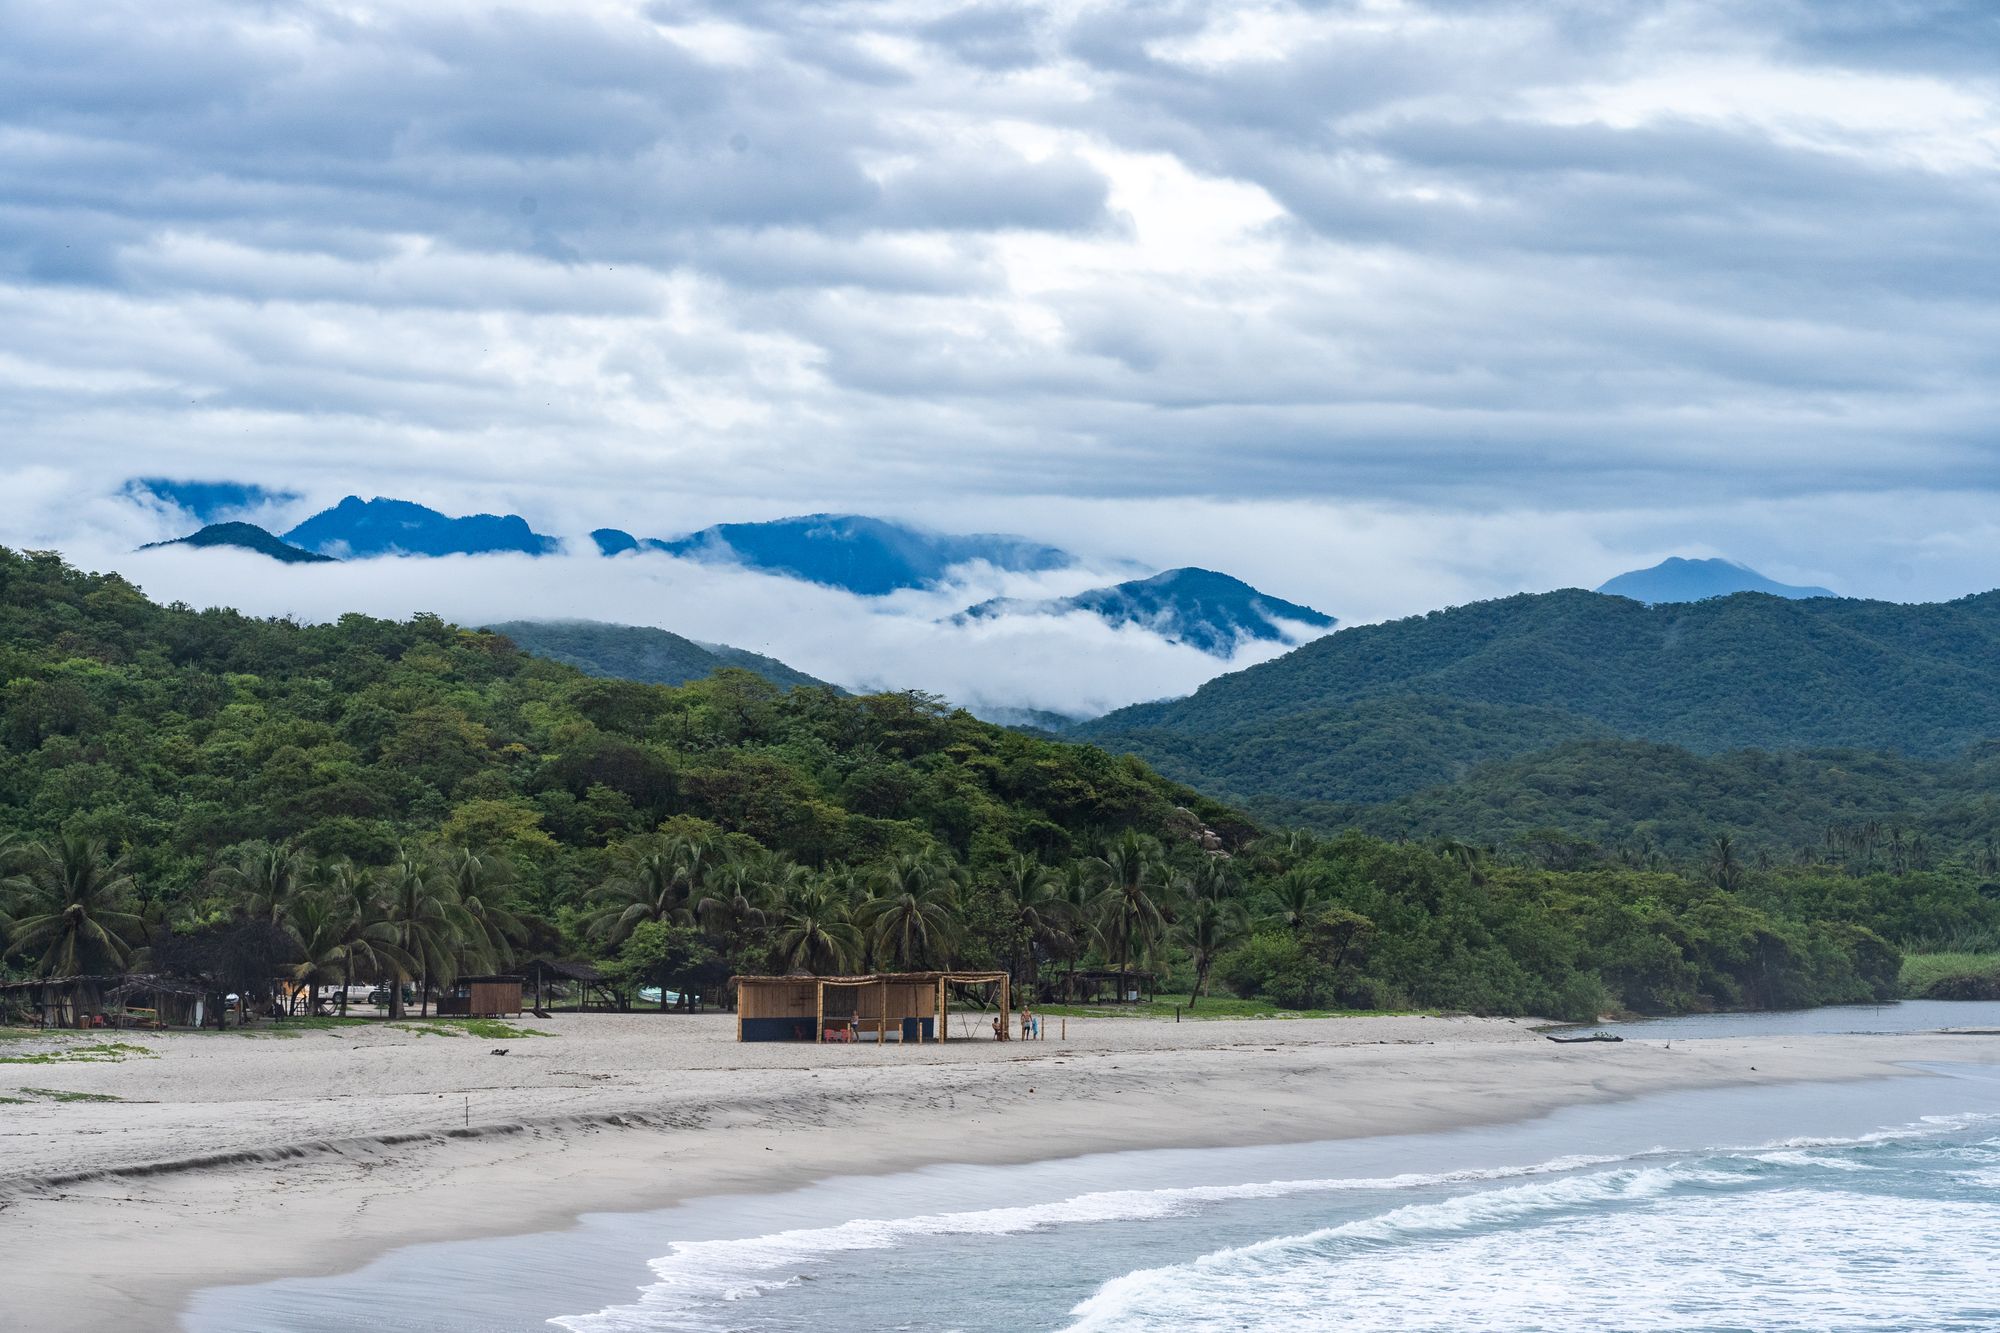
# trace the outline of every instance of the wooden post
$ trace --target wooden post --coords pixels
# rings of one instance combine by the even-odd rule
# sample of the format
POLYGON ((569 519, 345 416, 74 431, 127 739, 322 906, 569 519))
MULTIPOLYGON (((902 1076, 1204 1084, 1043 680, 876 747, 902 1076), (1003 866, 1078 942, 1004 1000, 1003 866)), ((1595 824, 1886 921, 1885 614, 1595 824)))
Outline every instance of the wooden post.
POLYGON ((946 977, 941 976, 937 983, 937 1041, 942 1042, 948 1040, 948 989, 946 977))
POLYGON ((816 1019, 814 1037, 815 1043, 823 1043, 824 1039, 825 995, 825 983, 821 981, 816 983, 816 1019))
POLYGON ((878 994, 878 1047, 886 1042, 886 1031, 888 984, 884 982, 878 982, 877 990, 878 994))
POLYGON ((738 1017, 737 1028, 737 1039, 740 1044, 743 1040, 744 1026, 744 1000, 742 988, 739 984, 736 998, 737 1002, 736 1009, 738 1017))
POLYGON ((999 995, 1002 1020, 1002 1036, 1005 1041, 1011 1032, 1011 996, 1010 979, 1003 975, 999 983, 999 995))

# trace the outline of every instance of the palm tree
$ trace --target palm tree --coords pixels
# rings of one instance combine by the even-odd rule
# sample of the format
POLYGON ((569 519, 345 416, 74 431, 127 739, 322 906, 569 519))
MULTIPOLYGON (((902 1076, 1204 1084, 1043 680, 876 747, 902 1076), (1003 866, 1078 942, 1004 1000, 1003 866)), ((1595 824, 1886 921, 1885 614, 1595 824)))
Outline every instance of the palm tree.
POLYGON ((1198 862, 1187 881, 1188 896, 1197 901, 1213 901, 1220 902, 1234 899, 1240 891, 1240 885, 1230 862, 1220 856, 1209 856, 1198 862))
POLYGON ((590 895, 604 905, 588 926, 589 933, 611 948, 620 944, 641 923, 651 921, 674 923, 689 919, 691 904, 713 858, 712 844, 707 839, 674 836, 640 839, 621 848, 615 874, 590 895))
POLYGON ((302 852, 280 845, 263 845, 244 851, 235 865, 222 868, 216 877, 222 886, 236 894, 239 909, 248 917, 278 924, 283 918, 289 901, 310 879, 312 867, 302 852))
POLYGON ((35 977, 73 975, 108 966, 125 967, 138 945, 144 928, 141 918, 130 910, 134 882, 123 856, 111 857, 103 841, 78 835, 60 835, 54 839, 37 842, 18 855, 21 871, 0 883, 6 894, 0 901, 10 915, 0 915, 14 953, 40 955, 30 966, 35 977))
POLYGON ((301 958, 290 967, 290 978, 294 983, 303 982, 308 986, 308 1015, 317 1014, 318 991, 322 982, 335 979, 346 960, 345 942, 349 933, 347 916, 351 908, 330 891, 305 891, 293 896, 287 905, 286 923, 299 947, 301 958))
POLYGON ((1735 847, 1733 839, 1728 833, 1716 835, 1711 844, 1710 869, 1715 887, 1731 893, 1740 886, 1742 877, 1741 866, 1735 855, 1735 847))
POLYGON ((1059 873, 1057 891, 1059 910, 1060 933, 1056 940, 1067 966, 1064 995, 1073 1000, 1075 992, 1074 972, 1077 963, 1086 951, 1088 941, 1094 932, 1089 925, 1097 895, 1097 887, 1091 861, 1073 861, 1059 873))
POLYGON ((1191 1012, 1204 992, 1209 972, 1216 957, 1234 944, 1243 932, 1243 915, 1240 905, 1211 898, 1197 898, 1179 924, 1180 935, 1192 956, 1196 968, 1194 986, 1188 1003, 1191 1012))
POLYGON ((1300 867, 1284 872, 1271 889, 1275 920, 1295 936, 1300 935, 1308 924, 1326 886, 1326 878, 1323 872, 1309 867, 1300 867))
MULTIPOLYGON (((400 980, 421 980, 422 1012, 426 1013, 432 980, 449 983, 456 978, 454 963, 457 946, 472 925, 456 904, 448 880, 427 868, 415 854, 406 849, 386 871, 383 883, 386 906, 384 918, 394 929, 396 947, 403 956, 399 963, 400 980)), ((403 1017, 400 987, 391 986, 391 1018, 403 1017)))
POLYGON ((1014 984, 1019 985, 1019 958, 1025 953, 1028 966, 1028 986, 1032 991, 1037 973, 1036 945, 1052 943, 1060 937, 1063 918, 1068 914, 1060 879, 1032 855, 1017 855, 1003 865, 1000 875, 1004 906, 1011 925, 1009 974, 1014 984))
POLYGON ((527 935, 527 928, 518 916, 498 904, 498 895, 515 875, 510 863, 465 848, 449 853, 442 870, 468 926, 464 943, 471 960, 481 967, 505 966, 513 961, 513 944, 527 935))
POLYGON ((815 879, 794 885, 780 909, 781 926, 774 942, 775 965, 787 972, 801 968, 818 975, 836 972, 862 949, 862 934, 852 921, 846 899, 838 889, 815 879))
MULTIPOLYGON (((1437 852, 1443 858, 1459 865, 1466 873, 1473 888, 1484 887, 1488 880, 1485 866, 1486 852, 1478 845, 1458 839, 1444 839, 1437 845, 1437 852)), ((1642 840, 1629 849, 1630 855, 1640 858, 1629 863, 1635 865, 1643 864, 1646 848, 1642 840)))
POLYGON ((345 1018, 357 962, 396 992, 399 976, 415 975, 419 965, 401 948, 399 927, 390 918, 388 905, 374 876, 343 859, 321 870, 318 890, 335 904, 334 916, 341 923, 340 962, 342 973, 340 1015, 345 1018))
POLYGON ((1102 884, 1094 903, 1099 915, 1102 938, 1117 951, 1120 977, 1119 996, 1121 1003, 1129 993, 1128 971, 1135 944, 1143 954, 1165 925, 1160 899, 1169 883, 1165 858, 1157 841, 1128 829, 1092 863, 1102 884))
POLYGON ((860 912, 879 954, 903 969, 911 969, 940 946, 947 956, 956 936, 958 900, 952 867, 935 855, 905 854, 894 858, 876 873, 877 894, 869 899, 860 912))
POLYGON ((807 878, 809 872, 785 856, 769 853, 718 860, 710 864, 690 909, 705 931, 722 941, 724 953, 734 957, 744 945, 749 932, 766 926, 790 890, 807 878))

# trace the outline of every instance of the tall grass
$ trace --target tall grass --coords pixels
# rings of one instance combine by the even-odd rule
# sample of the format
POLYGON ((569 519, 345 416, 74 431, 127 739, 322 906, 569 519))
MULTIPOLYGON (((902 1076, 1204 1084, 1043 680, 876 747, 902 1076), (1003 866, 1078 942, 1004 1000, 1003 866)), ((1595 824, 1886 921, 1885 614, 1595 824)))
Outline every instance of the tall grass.
POLYGON ((1904 994, 1914 998, 2000 998, 2000 949, 1975 951, 1946 951, 1906 954, 1899 979, 1904 994))

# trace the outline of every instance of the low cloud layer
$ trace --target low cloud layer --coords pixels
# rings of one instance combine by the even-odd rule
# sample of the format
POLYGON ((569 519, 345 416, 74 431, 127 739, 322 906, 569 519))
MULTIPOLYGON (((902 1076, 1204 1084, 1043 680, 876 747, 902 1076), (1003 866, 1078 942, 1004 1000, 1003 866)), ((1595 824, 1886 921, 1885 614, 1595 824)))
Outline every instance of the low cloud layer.
MULTIPOLYGON (((981 712, 1032 707, 1086 717, 1141 699, 1186 693, 1229 665, 1136 628, 1116 629, 1089 615, 1039 616, 959 626, 938 621, 994 587, 1032 595, 1073 588, 1083 572, 1041 582, 969 569, 970 582, 937 592, 868 598, 747 571, 654 555, 605 559, 597 556, 393 558, 288 568, 275 580, 264 557, 246 553, 180 548, 117 556, 117 565, 155 599, 237 607, 251 613, 325 621, 357 607, 395 618, 430 610, 467 625, 525 618, 577 618, 663 627, 692 638, 753 649, 825 679, 859 690, 926 689, 981 712)), ((1239 667, 1275 654, 1275 646, 1262 645, 1235 658, 1239 667)))

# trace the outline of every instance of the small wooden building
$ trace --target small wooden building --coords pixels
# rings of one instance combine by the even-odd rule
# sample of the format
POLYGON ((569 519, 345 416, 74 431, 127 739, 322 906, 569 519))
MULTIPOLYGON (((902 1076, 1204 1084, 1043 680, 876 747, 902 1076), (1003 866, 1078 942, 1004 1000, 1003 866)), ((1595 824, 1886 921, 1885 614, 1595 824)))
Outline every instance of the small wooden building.
MULTIPOLYGON (((738 976, 730 982, 736 988, 739 1041, 887 1041, 892 1034, 898 1042, 917 1043, 947 1040, 952 985, 996 985, 1001 1032, 1010 1031, 1011 1011, 1008 974, 994 971, 944 971, 835 976, 738 976)), ((984 1013, 973 1029, 986 1036, 984 1013)))
POLYGON ((510 975, 462 976, 437 997, 436 1009, 439 1016, 489 1017, 518 1016, 523 1012, 522 999, 523 977, 510 975))

